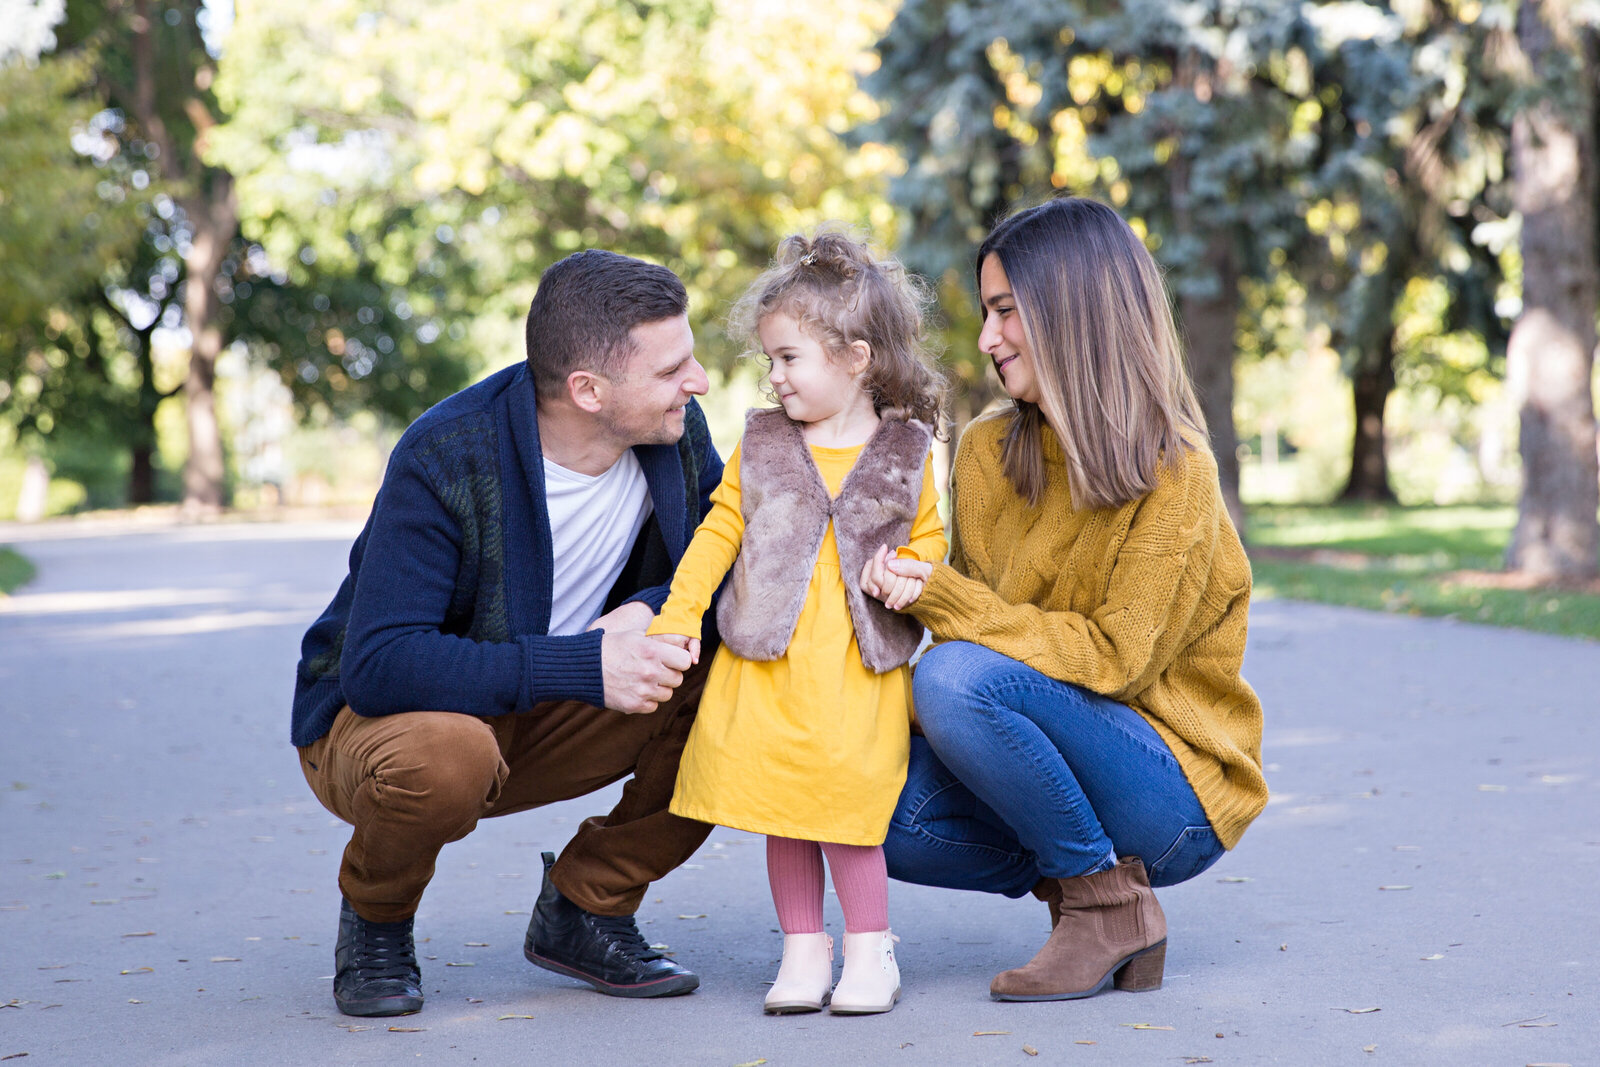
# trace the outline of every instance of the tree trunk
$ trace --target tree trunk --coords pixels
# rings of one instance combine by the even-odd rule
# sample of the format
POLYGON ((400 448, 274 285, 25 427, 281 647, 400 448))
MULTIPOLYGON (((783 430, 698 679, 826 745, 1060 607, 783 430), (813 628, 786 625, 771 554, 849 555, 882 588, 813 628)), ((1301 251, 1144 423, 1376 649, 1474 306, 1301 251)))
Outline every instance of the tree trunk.
POLYGON ((1206 262, 1218 281, 1217 295, 1205 298, 1190 296, 1180 297, 1179 306, 1192 374, 1218 468, 1224 498, 1229 514, 1242 536, 1245 530, 1245 518, 1239 494, 1239 470, 1236 433, 1233 419, 1235 335, 1239 306, 1239 275, 1230 235, 1213 231, 1207 238, 1206 262))
POLYGON ((206 172, 204 188, 184 205, 193 229, 190 249, 185 258, 186 273, 184 299, 185 317, 192 336, 191 359, 185 387, 189 451, 183 474, 185 511, 216 511, 224 504, 224 466, 220 427, 215 413, 215 365, 222 348, 222 333, 216 321, 220 304, 215 283, 226 251, 237 230, 237 210, 231 175, 215 170, 206 172))
POLYGON ((1341 502, 1395 502, 1396 498, 1388 479, 1384 422, 1386 402, 1396 385, 1393 346, 1395 333, 1392 325, 1361 358, 1351 375, 1353 390, 1355 423, 1350 473, 1345 487, 1338 498, 1341 502))
POLYGON ((1600 258, 1597 254, 1594 203, 1593 67, 1564 4, 1553 0, 1522 0, 1518 20, 1518 39, 1532 72, 1560 71, 1565 60, 1577 60, 1577 76, 1566 85, 1548 84, 1551 95, 1516 114, 1512 137, 1515 203, 1522 216, 1523 308, 1508 343, 1508 384, 1519 409, 1523 480, 1518 521, 1507 556, 1507 567, 1542 580, 1591 578, 1596 575, 1600 533, 1600 472, 1597 467, 1592 371, 1596 340, 1595 315, 1600 302, 1600 258))

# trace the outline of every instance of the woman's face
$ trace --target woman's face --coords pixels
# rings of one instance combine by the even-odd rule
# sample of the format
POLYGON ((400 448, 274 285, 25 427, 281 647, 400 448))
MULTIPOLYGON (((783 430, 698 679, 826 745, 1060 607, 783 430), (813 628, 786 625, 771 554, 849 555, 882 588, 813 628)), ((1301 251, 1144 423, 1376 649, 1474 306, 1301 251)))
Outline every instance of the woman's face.
POLYGON ((997 255, 989 254, 980 269, 980 295, 984 317, 979 339, 980 350, 991 357, 1006 392, 1015 400, 1037 404, 1040 396, 1033 355, 1026 339, 1011 287, 997 255))

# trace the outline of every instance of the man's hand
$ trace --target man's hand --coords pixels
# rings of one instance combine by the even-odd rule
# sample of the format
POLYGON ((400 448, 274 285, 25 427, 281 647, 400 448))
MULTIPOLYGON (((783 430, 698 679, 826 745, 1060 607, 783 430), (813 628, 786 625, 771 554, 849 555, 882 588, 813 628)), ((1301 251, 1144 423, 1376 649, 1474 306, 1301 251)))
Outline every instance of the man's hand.
POLYGON ((699 664, 701 645, 700 639, 684 635, 660 633, 651 635, 654 639, 690 652, 692 664, 699 664))
POLYGON ((898 611, 908 607, 919 598, 932 571, 932 565, 919 560, 892 558, 888 546, 881 546, 863 567, 860 584, 863 591, 884 602, 886 607, 898 611))
POLYGON ((597 618, 587 629, 589 630, 602 629, 608 633, 623 632, 643 633, 649 626, 655 614, 648 604, 640 601, 630 601, 597 618))
POLYGON ((688 651, 640 633, 626 631, 608 632, 602 638, 601 654, 605 704, 607 708, 629 714, 650 713, 672 696, 673 690, 683 681, 683 672, 691 666, 692 659, 688 651))

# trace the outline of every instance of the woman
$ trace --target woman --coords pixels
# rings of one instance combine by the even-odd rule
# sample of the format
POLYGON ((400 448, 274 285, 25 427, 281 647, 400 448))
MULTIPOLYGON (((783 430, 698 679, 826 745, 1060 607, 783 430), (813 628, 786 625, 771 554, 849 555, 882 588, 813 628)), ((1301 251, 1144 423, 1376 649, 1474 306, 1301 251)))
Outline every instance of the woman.
POLYGON ((1031 963, 995 976, 990 994, 1000 1000, 1068 999, 1093 995, 1113 983, 1130 991, 1160 987, 1167 925, 1150 886, 1172 885, 1201 873, 1233 846, 1267 801, 1260 760, 1261 706, 1240 672, 1252 575, 1229 518, 1159 271, 1138 237, 1114 211, 1093 201, 1068 197, 1023 212, 999 224, 977 251, 976 270, 985 323, 980 338, 1014 404, 967 427, 953 465, 950 563, 892 559, 882 549, 862 572, 865 590, 924 622, 937 640, 916 665, 912 698, 924 738, 914 738, 908 779, 884 844, 890 875, 901 880, 1020 896, 1030 891, 1050 904, 1053 932, 1031 963))

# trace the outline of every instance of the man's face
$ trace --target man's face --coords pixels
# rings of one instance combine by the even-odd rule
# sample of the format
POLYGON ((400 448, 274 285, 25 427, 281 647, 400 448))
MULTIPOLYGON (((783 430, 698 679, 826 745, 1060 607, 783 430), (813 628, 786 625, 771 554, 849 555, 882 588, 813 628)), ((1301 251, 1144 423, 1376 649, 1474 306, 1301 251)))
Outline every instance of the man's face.
POLYGON ((710 386, 705 372, 694 356, 692 332, 686 315, 637 325, 630 331, 633 353, 614 377, 606 378, 609 385, 599 416, 609 435, 627 447, 646 444, 674 444, 684 431, 684 407, 693 396, 704 395, 710 386))

